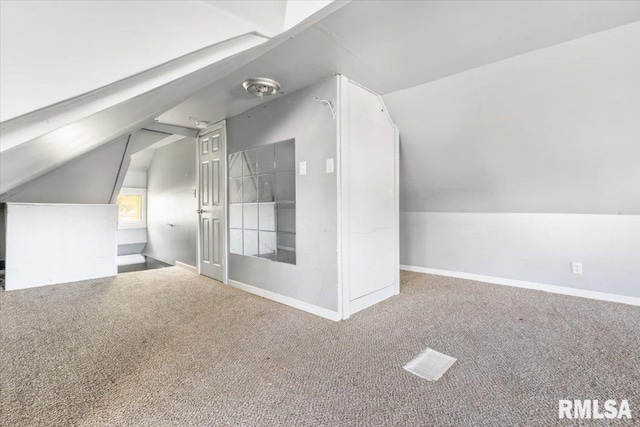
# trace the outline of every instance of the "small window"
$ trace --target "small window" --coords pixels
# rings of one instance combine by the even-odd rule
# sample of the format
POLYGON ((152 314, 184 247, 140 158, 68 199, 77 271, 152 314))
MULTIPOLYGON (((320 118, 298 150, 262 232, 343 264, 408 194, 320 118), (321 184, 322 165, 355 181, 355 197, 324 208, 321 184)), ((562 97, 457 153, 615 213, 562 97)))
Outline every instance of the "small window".
POLYGON ((118 212, 118 228, 146 228, 146 189, 132 188, 122 188, 117 198, 118 212))

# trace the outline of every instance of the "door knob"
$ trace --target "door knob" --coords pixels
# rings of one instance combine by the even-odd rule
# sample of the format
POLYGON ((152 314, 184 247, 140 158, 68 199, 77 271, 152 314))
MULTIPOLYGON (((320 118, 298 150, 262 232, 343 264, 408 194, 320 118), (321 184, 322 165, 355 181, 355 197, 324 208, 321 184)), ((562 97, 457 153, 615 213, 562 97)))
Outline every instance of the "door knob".
POLYGON ((204 213, 204 210, 202 209, 198 209, 197 208, 196 213, 200 214, 204 213))

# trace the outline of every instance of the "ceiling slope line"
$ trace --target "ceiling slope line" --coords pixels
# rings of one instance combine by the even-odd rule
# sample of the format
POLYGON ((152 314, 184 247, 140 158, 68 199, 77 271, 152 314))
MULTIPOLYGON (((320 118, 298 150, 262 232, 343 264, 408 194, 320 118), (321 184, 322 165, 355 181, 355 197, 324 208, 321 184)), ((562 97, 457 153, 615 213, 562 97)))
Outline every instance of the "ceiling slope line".
POLYGON ((137 77, 145 76, 149 73, 183 61, 194 56, 204 53, 214 47, 217 47, 226 43, 250 36, 260 37, 268 40, 273 39, 256 31, 251 31, 209 45, 144 70, 89 91, 60 101, 12 118, 4 121, 0 123, 0 130, 8 129, 21 121, 32 120, 35 114, 43 114, 61 106, 65 106, 73 102, 105 91, 112 87, 120 85, 137 77))
MULTIPOLYGON (((291 29, 284 32, 261 44, 247 48, 202 67, 194 71, 92 114, 62 126, 12 147, 1 152, 0 161, 0 194, 3 195, 63 166, 67 163, 110 142, 150 125, 154 118, 179 104, 199 91, 260 57, 330 15, 343 8, 348 2, 340 2, 336 1, 315 13, 291 29)), ((2 137, 6 138, 6 132, 2 131, 2 137)))
POLYGON ((249 32, 205 47, 93 90, 19 116, 0 123, 0 151, 4 151, 24 141, 46 134, 47 132, 76 120, 88 109, 96 112, 125 99, 147 91, 198 70, 206 66, 206 62, 211 59, 209 64, 220 60, 221 49, 228 48, 235 50, 229 56, 262 44, 271 39, 256 32, 249 32))
POLYGON ((117 197, 116 190, 118 186, 118 182, 120 177, 122 173, 123 165, 126 159, 132 135, 130 134, 127 139, 122 155, 122 157, 115 179, 113 187, 111 194, 109 198, 110 202, 108 203, 114 203, 114 197, 117 197))

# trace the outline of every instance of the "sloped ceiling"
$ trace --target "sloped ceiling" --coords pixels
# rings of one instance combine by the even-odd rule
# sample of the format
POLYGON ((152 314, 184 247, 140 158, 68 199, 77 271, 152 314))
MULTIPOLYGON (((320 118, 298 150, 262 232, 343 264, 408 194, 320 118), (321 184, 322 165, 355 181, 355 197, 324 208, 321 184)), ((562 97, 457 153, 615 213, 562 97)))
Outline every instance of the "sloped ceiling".
POLYGON ((0 80, 2 91, 0 110, 0 122, 5 121, 55 103, 66 100, 144 71, 210 45, 255 31, 255 25, 229 13, 200 2, 150 1, 119 2, 105 1, 64 1, 42 2, 26 1, 4 2, 0 2, 0 46, 2 53, 0 80), (199 19, 204 25, 197 25, 199 19), (205 25, 208 21, 215 25, 205 25))
POLYGON ((274 36, 283 30, 288 0, 262 0, 258 1, 250 0, 235 0, 231 1, 209 0, 201 0, 206 4, 216 9, 225 11, 230 14, 252 23, 255 28, 260 32, 270 37, 274 36))
POLYGON ((245 42, 246 35, 219 43, 106 87, 63 103, 57 104, 2 123, 0 135, 0 192, 4 194, 62 166, 66 163, 122 136, 136 131, 152 123, 154 118, 208 85, 258 57, 342 6, 342 3, 335 2, 289 31, 257 46, 253 41, 245 42), (182 60, 186 61, 191 70, 185 75, 182 60), (135 92, 124 99, 120 98, 123 92, 130 93, 133 85, 135 92), (114 96, 119 100, 113 104, 114 96))
POLYGON ((590 214, 640 214, 640 21, 491 64, 418 86, 387 94, 383 98, 400 131, 400 209, 404 212, 472 212, 590 214))
POLYGON ((640 20, 640 2, 614 1, 532 1, 525 2, 461 1, 434 2, 426 1, 356 1, 345 6, 306 30, 211 86, 159 117, 161 122, 185 126, 194 126, 187 118, 193 116, 214 122, 240 113, 262 102, 242 91, 241 82, 246 78, 259 76, 270 77, 281 83, 283 92, 288 93, 309 85, 321 79, 337 73, 346 75, 380 94, 385 94, 415 86, 474 68, 628 23, 640 20))
MULTIPOLYGON (((175 141, 175 136, 153 131, 141 130, 132 134, 121 137, 92 151, 86 155, 75 159, 67 164, 21 186, 8 193, 0 194, 0 202, 72 203, 111 203, 118 194, 128 168, 135 157, 135 153, 148 153, 147 148, 163 140, 175 141)), ((145 155, 135 159, 135 166, 142 168, 147 160, 145 155)))

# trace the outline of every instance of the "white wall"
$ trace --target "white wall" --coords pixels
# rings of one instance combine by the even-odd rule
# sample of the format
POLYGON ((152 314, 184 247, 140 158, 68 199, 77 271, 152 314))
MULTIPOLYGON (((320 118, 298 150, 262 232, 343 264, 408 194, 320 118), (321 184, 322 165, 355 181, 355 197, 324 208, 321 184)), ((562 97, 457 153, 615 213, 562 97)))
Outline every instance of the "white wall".
POLYGON ((398 249, 396 189, 396 129, 378 95, 345 78, 341 78, 340 121, 342 139, 339 162, 341 169, 341 192, 342 232, 340 244, 343 252, 343 284, 347 301, 353 301, 389 287, 393 287, 389 295, 395 294, 399 281, 396 253, 398 249))
POLYGON ((401 264, 485 275, 632 296, 639 296, 640 260, 640 76, 640 23, 633 23, 384 96, 385 101, 401 131, 401 264), (584 275, 573 275, 569 271, 571 261, 584 262, 584 275))
POLYGON ((228 154, 262 145, 295 138, 295 157, 297 166, 301 160, 307 162, 307 173, 301 177, 297 168, 295 187, 296 193, 296 265, 287 264, 254 257, 229 254, 229 279, 336 312, 338 308, 337 235, 337 188, 336 173, 326 174, 325 159, 336 159, 337 125, 327 105, 316 102, 315 98, 332 99, 337 97, 337 78, 330 78, 256 107, 227 120, 228 154))
POLYGON ((401 211, 418 212, 516 212, 563 213, 640 214, 640 77, 640 22, 638 22, 492 64, 383 97, 401 131, 401 211))
POLYGON ((117 255, 120 256, 140 254, 144 251, 147 240, 147 229, 146 228, 125 228, 117 230, 117 255))
POLYGON ((197 201, 193 192, 196 188, 196 143, 194 138, 186 138, 155 150, 148 172, 147 189, 147 245, 143 254, 172 265, 177 261, 193 266, 197 265, 197 201), (172 223, 174 227, 167 225, 172 223))
POLYGON ((130 188, 146 188, 147 184, 147 172, 141 171, 128 170, 125 176, 122 186, 130 188))
POLYGON ((543 214, 406 212, 401 214, 401 264, 531 282, 640 298, 640 215, 543 214), (571 265, 574 261, 583 263, 583 275, 571 273, 571 265))
POLYGON ((115 205, 24 204, 7 203, 7 229, 5 290, 11 290, 111 276, 117 275, 116 256, 116 241, 117 209, 115 205))

